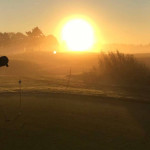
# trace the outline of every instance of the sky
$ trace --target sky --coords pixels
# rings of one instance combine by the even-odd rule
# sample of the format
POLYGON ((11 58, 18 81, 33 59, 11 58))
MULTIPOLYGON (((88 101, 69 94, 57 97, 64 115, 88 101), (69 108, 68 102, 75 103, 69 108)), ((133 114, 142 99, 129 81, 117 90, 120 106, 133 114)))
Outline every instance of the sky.
POLYGON ((0 28, 0 32, 24 32, 28 31, 37 26, 46 34, 54 34, 57 38, 56 30, 62 20, 67 17, 78 14, 86 16, 90 18, 96 25, 100 31, 100 38, 106 43, 111 43, 134 44, 146 44, 150 43, 150 0, 90 0, 0 0, 0 21, 1 19, 0 28))

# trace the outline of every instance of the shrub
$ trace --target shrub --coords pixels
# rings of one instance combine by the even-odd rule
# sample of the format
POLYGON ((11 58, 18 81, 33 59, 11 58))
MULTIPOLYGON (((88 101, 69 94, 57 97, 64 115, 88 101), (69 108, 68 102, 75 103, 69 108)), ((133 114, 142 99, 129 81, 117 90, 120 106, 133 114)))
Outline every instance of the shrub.
POLYGON ((149 84, 150 82, 150 70, 144 64, 140 62, 132 55, 120 53, 121 52, 117 51, 115 52, 103 53, 103 52, 99 55, 98 64, 98 66, 97 67, 93 67, 89 72, 84 74, 84 78, 88 80, 88 82, 95 83, 110 83, 114 82, 120 84, 149 84))

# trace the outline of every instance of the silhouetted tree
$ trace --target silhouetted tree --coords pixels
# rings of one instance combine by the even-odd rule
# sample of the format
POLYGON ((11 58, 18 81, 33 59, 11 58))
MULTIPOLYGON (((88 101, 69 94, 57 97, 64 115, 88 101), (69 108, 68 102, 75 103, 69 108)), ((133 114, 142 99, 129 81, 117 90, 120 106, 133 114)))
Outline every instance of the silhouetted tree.
POLYGON ((26 38, 26 37, 23 33, 19 32, 18 31, 15 35, 15 39, 20 40, 22 40, 26 38))
POLYGON ((38 37, 43 37, 44 35, 41 30, 37 27, 36 27, 31 30, 33 31, 30 31, 26 32, 27 36, 30 37, 35 37, 40 38, 38 37))
POLYGON ((14 51, 20 51, 25 49, 28 50, 50 50, 56 48, 56 47, 58 44, 58 42, 56 38, 52 35, 45 36, 41 30, 37 26, 30 31, 26 32, 26 35, 20 32, 15 33, 13 32, 3 32, 5 33, 0 32, 0 50, 13 52, 14 51))

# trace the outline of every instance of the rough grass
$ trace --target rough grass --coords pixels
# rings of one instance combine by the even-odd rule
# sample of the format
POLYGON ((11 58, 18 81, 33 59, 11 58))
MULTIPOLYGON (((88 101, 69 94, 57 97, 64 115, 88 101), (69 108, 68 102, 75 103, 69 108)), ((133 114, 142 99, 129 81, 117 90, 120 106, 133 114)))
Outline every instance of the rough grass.
POLYGON ((86 82, 90 82, 93 84, 102 84, 104 83, 111 84, 130 85, 149 85, 150 83, 150 70, 145 64, 140 62, 132 55, 124 54, 117 51, 118 52, 101 53, 99 56, 98 62, 98 66, 94 67, 93 68, 92 70, 84 74, 85 83, 86 82))
POLYGON ((81 79, 77 79, 73 77, 71 77, 69 85, 68 82, 68 77, 66 76, 42 76, 36 77, 38 76, 24 77, 20 78, 15 76, 9 76, 0 76, 0 82, 1 84, 0 89, 0 93, 7 92, 18 92, 18 96, 19 94, 19 84, 18 82, 21 78, 22 82, 22 92, 41 92, 60 93, 72 94, 81 95, 102 96, 103 97, 122 98, 123 98, 142 101, 148 101, 150 100, 150 96, 149 91, 150 93, 150 87, 148 86, 143 87, 135 86, 132 87, 130 86, 110 85, 112 84, 106 85, 96 86, 93 84, 89 86, 89 85, 84 83, 81 79))

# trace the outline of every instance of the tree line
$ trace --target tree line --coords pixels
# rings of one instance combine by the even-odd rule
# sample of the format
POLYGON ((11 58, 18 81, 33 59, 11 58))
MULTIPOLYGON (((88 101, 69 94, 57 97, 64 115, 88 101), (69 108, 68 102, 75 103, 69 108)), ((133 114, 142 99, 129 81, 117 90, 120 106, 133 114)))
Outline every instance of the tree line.
POLYGON ((44 35, 42 31, 37 26, 30 31, 28 31, 24 34, 20 32, 15 33, 13 32, 3 32, 5 33, 0 32, 0 48, 1 52, 16 52, 27 51, 42 50, 44 51, 49 50, 49 51, 57 49, 58 45, 58 42, 56 38, 52 35, 44 35))

